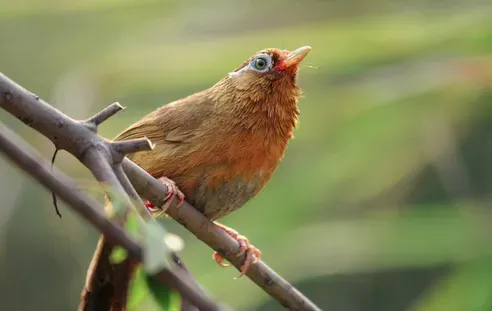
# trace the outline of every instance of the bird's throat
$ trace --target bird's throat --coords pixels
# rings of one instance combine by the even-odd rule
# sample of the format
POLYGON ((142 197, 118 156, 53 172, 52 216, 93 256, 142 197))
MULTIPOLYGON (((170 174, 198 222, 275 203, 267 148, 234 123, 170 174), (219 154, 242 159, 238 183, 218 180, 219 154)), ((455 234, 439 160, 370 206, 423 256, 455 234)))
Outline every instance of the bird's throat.
POLYGON ((238 89, 234 84, 226 83, 230 81, 224 81, 210 89, 210 93, 217 106, 217 110, 220 114, 224 114, 224 119, 229 121, 230 130, 235 131, 239 131, 256 132, 264 134, 266 139, 282 140, 286 141, 292 137, 292 133, 296 126, 299 114, 297 100, 301 93, 300 89, 296 86, 292 85, 279 85, 278 87, 238 89))

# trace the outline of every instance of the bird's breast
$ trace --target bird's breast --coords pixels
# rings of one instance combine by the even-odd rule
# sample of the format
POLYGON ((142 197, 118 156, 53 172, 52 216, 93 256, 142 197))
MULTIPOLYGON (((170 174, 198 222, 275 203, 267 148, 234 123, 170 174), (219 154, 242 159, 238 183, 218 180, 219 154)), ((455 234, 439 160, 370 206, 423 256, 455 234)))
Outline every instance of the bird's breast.
POLYGON ((178 185, 184 186, 184 192, 198 209, 206 216, 211 219, 218 219, 239 208, 256 195, 265 185, 278 165, 284 153, 286 142, 266 140, 264 136, 253 133, 232 135, 225 139, 215 139, 215 148, 207 150, 208 154, 198 152, 197 155, 204 163, 198 166, 196 170, 182 180, 178 181, 178 185))

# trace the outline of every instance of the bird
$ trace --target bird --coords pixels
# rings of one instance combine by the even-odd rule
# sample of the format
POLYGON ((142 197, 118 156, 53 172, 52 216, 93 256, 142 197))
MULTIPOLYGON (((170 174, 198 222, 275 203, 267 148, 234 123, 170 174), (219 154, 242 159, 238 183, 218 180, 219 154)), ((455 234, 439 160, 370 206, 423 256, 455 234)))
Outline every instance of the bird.
MULTIPOLYGON (((155 146, 152 150, 132 154, 128 157, 155 178, 159 180, 169 188, 167 202, 161 207, 157 207, 148 201, 144 203, 151 212, 163 211, 169 207, 169 203, 177 196, 179 204, 185 199, 208 219, 238 242, 239 246, 238 255, 245 253, 245 260, 240 269, 240 276, 245 274, 251 265, 259 260, 261 252, 235 230, 217 222, 221 218, 240 208, 262 190, 278 166, 296 127, 300 113, 298 103, 302 92, 297 83, 300 64, 312 49, 309 45, 291 51, 274 48, 261 49, 209 88, 162 106, 144 116, 119 134, 114 140, 119 141, 147 137, 155 146)), ((111 246, 101 237, 93 257, 79 310, 125 310, 129 279, 136 263, 127 261, 113 266, 109 261, 111 246)), ((223 263, 224 258, 216 252, 213 257, 220 266, 228 266, 223 263)))

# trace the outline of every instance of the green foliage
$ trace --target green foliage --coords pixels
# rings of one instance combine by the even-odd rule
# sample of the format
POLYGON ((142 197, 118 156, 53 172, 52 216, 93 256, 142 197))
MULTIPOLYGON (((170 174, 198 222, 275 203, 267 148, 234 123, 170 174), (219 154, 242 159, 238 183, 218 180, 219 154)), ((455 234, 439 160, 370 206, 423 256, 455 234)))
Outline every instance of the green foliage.
POLYGON ((160 270, 169 267, 169 263, 166 259, 169 257, 170 253, 166 246, 164 242, 165 230, 155 222, 150 222, 145 224, 143 228, 144 234, 144 267, 147 273, 153 274, 158 272, 160 270))
POLYGON ((137 271, 134 279, 132 280, 130 294, 128 305, 130 310, 162 310, 169 311, 180 310, 181 300, 179 293, 169 289, 166 287, 152 276, 147 273, 146 274, 140 265, 137 271))
MULTIPOLYGON (((172 251, 181 251, 182 243, 178 236, 167 233, 163 226, 153 220, 149 221, 144 221, 135 208, 126 205, 118 194, 113 191, 108 191, 113 203, 109 212, 109 217, 114 221, 120 223, 124 222, 124 228, 130 235, 138 241, 143 241, 143 265, 139 265, 135 278, 132 280, 129 293, 129 310, 140 310, 142 305, 153 310, 163 310, 167 311, 180 310, 181 297, 178 293, 168 288, 155 278, 155 274, 164 269, 170 268, 169 258, 172 251)), ((117 246, 110 255, 111 262, 115 264, 122 262, 129 255, 124 248, 117 246)))
MULTIPOLYGON (((111 198, 111 206, 105 211, 110 219, 118 223, 124 223, 124 228, 131 236, 135 238, 139 238, 140 230, 140 217, 137 212, 134 208, 128 206, 123 200, 120 195, 114 191, 110 190, 108 193, 111 198)), ((119 246, 116 246, 110 255, 110 259, 112 263, 116 264, 121 262, 127 258, 128 255, 127 250, 119 246)))
POLYGON ((113 264, 118 264, 122 262, 126 259, 128 255, 127 250, 120 246, 116 246, 110 255, 110 262, 113 264))
POLYGON ((162 285, 162 283, 155 279, 155 277, 147 275, 146 280, 147 285, 153 297, 156 302, 161 308, 161 310, 178 311, 180 310, 181 298, 179 294, 175 291, 170 290, 162 285))
MULTIPOLYGON (((154 221, 148 222, 140 221, 139 226, 140 230, 139 240, 143 240, 143 265, 139 266, 137 273, 131 284, 129 303, 130 310, 141 310, 142 305, 151 310, 179 310, 180 306, 180 294, 168 288, 155 278, 155 274, 162 270, 170 267, 169 257, 170 253, 173 249, 168 247, 168 243, 165 242, 167 233, 163 227, 154 221)), ((136 215, 136 212, 130 214, 136 215)))

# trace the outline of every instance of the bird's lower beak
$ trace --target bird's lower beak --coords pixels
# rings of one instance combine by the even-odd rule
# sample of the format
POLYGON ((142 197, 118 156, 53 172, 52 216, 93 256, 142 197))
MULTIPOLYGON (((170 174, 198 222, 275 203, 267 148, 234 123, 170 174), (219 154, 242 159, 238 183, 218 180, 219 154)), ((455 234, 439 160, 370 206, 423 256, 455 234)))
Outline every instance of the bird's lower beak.
POLYGON ((312 49, 310 46, 303 46, 289 53, 285 59, 282 62, 283 67, 287 68, 294 65, 298 65, 309 53, 312 49))

